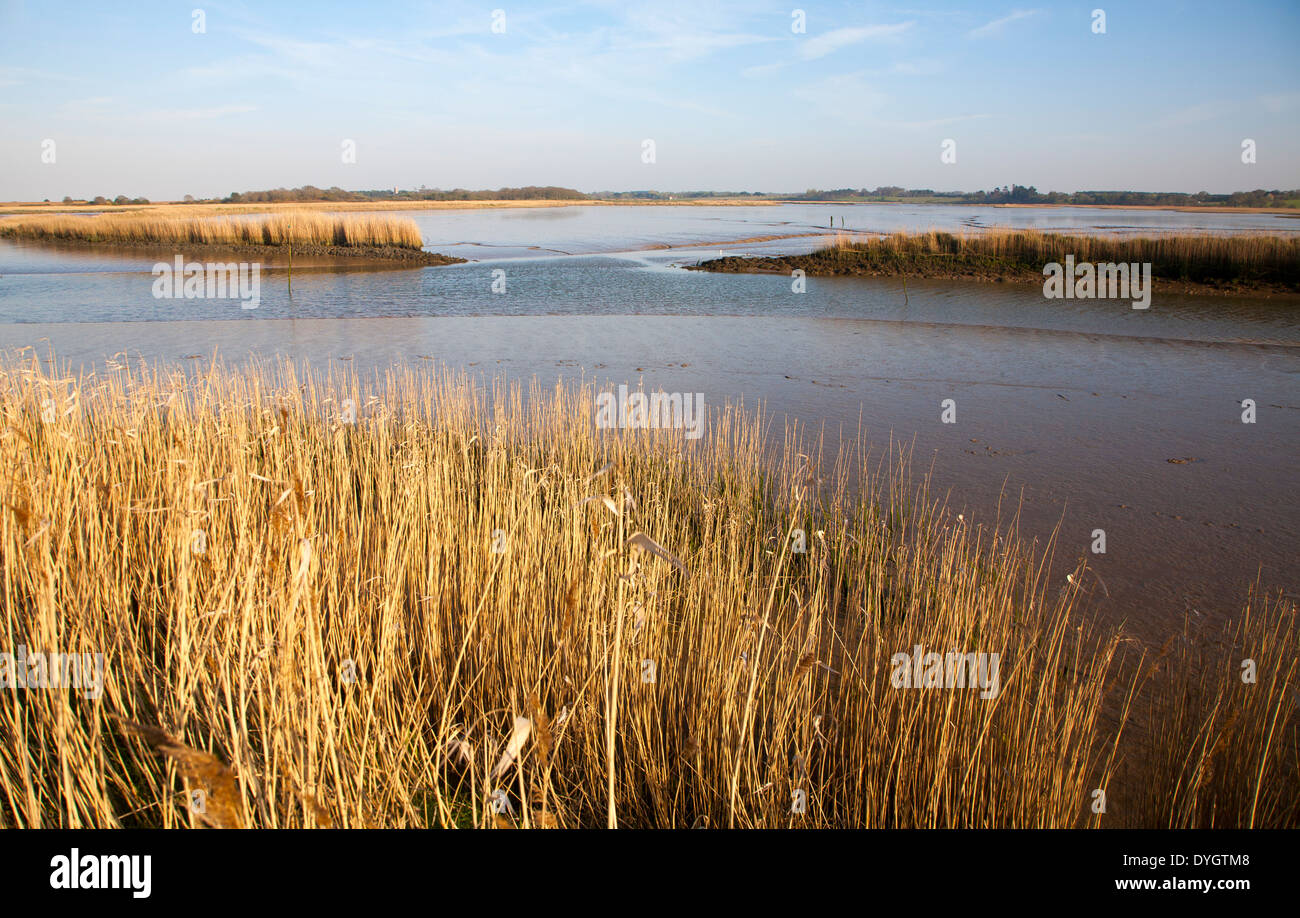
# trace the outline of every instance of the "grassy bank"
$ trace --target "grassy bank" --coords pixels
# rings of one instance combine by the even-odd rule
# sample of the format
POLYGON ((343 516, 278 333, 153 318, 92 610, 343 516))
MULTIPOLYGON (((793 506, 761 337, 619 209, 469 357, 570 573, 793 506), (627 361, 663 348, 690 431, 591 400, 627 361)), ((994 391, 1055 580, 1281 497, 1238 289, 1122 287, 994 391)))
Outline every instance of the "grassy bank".
POLYGON ((777 257, 730 257, 706 261, 697 267, 711 271, 785 273, 800 269, 810 276, 888 276, 953 278, 1044 283, 1043 266, 1052 262, 1063 264, 1070 254, 1076 263, 1151 263, 1153 277, 1195 289, 1252 288, 1300 292, 1300 237, 1268 235, 1173 235, 1137 238, 1023 231, 991 231, 968 234, 938 232, 893 234, 869 239, 841 235, 834 244, 809 254, 777 257))
POLYGON ((19 217, 0 221, 0 236, 103 244, 154 245, 260 246, 331 247, 350 249, 383 248, 420 250, 423 244, 419 228, 413 220, 388 216, 362 216, 302 212, 237 219, 192 214, 184 215, 149 212, 83 216, 51 215, 19 217))
POLYGON ((0 363, 2 504, 0 508, 0 648, 105 654, 103 692, 0 689, 0 825, 9 826, 848 826, 1298 825, 1300 818, 1295 706, 1297 637, 1293 607, 1257 602, 1232 634, 1142 651, 1123 635, 1089 626, 1077 569, 1069 582, 1045 582, 1043 561, 1010 532, 974 528, 936 507, 893 455, 824 457, 792 431, 773 454, 760 417, 716 408, 696 442, 671 431, 596 431, 592 388, 476 387, 463 377, 396 368, 374 381, 312 375, 287 364, 239 371, 112 368, 97 376, 48 376, 36 361, 0 363), (895 688, 893 654, 926 651, 999 654, 997 688, 895 688), (1125 727, 1139 709, 1165 725, 1141 736, 1125 727), (1242 657, 1256 661, 1258 684, 1238 680, 1242 657), (1097 787, 1111 800, 1104 816, 1092 810, 1097 787), (193 789, 206 793, 202 813, 189 806, 193 789))

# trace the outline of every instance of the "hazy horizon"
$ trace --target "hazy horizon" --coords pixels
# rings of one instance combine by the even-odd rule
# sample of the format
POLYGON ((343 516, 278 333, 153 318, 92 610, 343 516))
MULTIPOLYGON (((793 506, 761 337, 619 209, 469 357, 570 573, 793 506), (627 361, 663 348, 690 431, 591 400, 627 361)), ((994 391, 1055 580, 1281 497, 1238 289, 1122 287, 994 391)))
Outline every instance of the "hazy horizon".
MULTIPOLYGON (((735 196, 750 195, 772 198, 796 198, 810 190, 827 193, 844 190, 859 191, 864 189, 847 187, 795 190, 720 189, 716 188, 692 189, 655 188, 609 189, 577 189, 541 182, 523 186, 491 185, 484 188, 439 187, 426 184, 397 188, 398 193, 443 192, 461 191, 475 193, 490 191, 507 191, 530 187, 550 187, 579 192, 600 201, 602 195, 629 195, 644 194, 671 195, 680 194, 684 196, 701 195, 735 196)), ((307 182, 298 184, 259 188, 235 189, 238 194, 259 193, 284 190, 295 191, 305 187, 315 187, 322 191, 338 190, 347 193, 367 194, 392 190, 392 188, 348 188, 307 182)), ((1071 189, 1064 193, 1195 194, 1206 189, 1187 191, 1179 189, 1114 188, 1071 189)), ((98 195, 69 195, 39 199, 12 199, 8 203, 39 203, 43 200, 58 204, 66 197, 75 202, 89 202, 98 197, 105 197, 111 202, 115 195, 102 194, 98 195)), ((225 199, 230 193, 205 198, 187 193, 183 196, 164 198, 147 198, 150 203, 182 203, 186 197, 192 197, 197 201, 217 201, 225 199)), ((994 187, 980 189, 904 189, 905 193, 931 191, 937 194, 967 194, 995 191, 994 187)), ((535 200, 553 203, 581 203, 581 199, 545 198, 535 200)), ((1251 188, 1239 188, 1224 192, 1206 192, 1212 194, 1244 193, 1259 190, 1251 188)), ((1091 205, 1031 203, 1019 206, 1098 206, 1091 205)), ((901 187, 885 183, 865 189, 869 193, 879 188, 901 187)), ((1036 188, 1037 193, 1061 192, 1061 189, 1036 188)), ((836 203, 832 201, 805 200, 796 203, 836 203)), ((1266 191, 1292 191, 1288 189, 1262 189, 1266 191)), ((964 204, 960 200, 939 203, 964 204)), ((870 201, 850 201, 849 203, 875 203, 870 201)), ((1149 206, 1120 204, 1106 206, 1149 206)), ((429 204, 441 203, 436 199, 430 199, 429 204)), ((904 201, 890 203, 929 203, 904 201)), ((706 202, 709 198, 693 198, 706 202)), ((309 198, 302 203, 311 203, 309 198)), ((1218 206, 1213 203, 1206 206, 1218 206)))
POLYGON ((353 190, 558 185, 588 192, 742 190, 771 193, 886 186, 969 192, 1017 183, 1046 191, 1120 190, 1211 193, 1300 187, 1300 67, 1293 49, 1300 13, 1292 4, 1262 2, 1229 9, 1167 2, 1131 9, 1104 4, 934 3, 923 9, 884 4, 799 3, 782 6, 580 3, 540 9, 506 4, 383 4, 323 9, 302 5, 267 11, 248 4, 147 3, 125 12, 78 4, 44 7, 9 1, 0 6, 1 200, 34 200, 124 195, 164 201, 308 184, 353 190), (1094 32, 1093 6, 1106 10, 1105 33, 1094 32), (1246 138, 1257 146, 1256 163, 1241 161, 1246 138), (645 162, 645 140, 655 141, 654 162, 645 162), (956 161, 940 162, 951 139, 956 161), (343 161, 350 140, 356 161, 343 161))

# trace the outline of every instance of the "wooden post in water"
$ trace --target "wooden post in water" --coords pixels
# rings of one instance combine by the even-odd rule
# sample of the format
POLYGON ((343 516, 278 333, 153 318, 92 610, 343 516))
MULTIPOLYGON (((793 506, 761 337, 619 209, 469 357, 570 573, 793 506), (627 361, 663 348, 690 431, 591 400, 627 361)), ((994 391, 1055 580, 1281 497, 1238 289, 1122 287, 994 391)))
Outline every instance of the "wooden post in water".
POLYGON ((288 295, 292 297, 292 223, 289 224, 288 243, 289 247, 288 258, 288 295))

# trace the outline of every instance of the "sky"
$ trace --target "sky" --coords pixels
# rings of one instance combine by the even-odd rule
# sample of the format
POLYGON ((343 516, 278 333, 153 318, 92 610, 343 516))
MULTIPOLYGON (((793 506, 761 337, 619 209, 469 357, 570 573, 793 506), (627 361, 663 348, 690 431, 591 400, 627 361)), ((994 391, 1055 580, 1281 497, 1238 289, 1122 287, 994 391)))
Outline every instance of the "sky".
POLYGON ((887 185, 969 191, 1016 183, 1048 190, 1228 191, 1300 187, 1300 2, 1006 2, 792 3, 628 2, 486 3, 70 3, 0 0, 0 200, 129 195, 161 200, 308 184, 356 189, 560 185, 583 190, 737 190, 781 192, 887 185), (1255 141, 1255 163, 1241 161, 1245 139, 1255 141), (1105 11, 1105 32, 1094 31, 1097 7, 1105 11))

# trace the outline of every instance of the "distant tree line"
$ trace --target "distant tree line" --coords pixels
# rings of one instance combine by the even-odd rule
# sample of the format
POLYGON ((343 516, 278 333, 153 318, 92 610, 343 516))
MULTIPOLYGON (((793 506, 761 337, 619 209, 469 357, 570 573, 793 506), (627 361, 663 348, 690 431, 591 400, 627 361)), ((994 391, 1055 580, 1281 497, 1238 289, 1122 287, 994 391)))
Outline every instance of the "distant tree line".
POLYGON ((954 202, 961 203, 968 195, 964 192, 939 192, 929 189, 905 189, 899 186, 881 186, 873 190, 844 188, 831 190, 809 189, 802 194, 790 196, 794 199, 812 201, 833 201, 856 200, 883 202, 889 202, 910 199, 943 199, 954 202))
POLYGON ((123 194, 111 199, 105 196, 97 196, 92 199, 75 199, 69 196, 63 198, 62 203, 67 204, 82 203, 98 205, 150 204, 149 199, 143 197, 129 198, 123 194))
POLYGON ((596 200, 617 200, 621 199, 642 200, 685 200, 718 198, 739 198, 750 197, 764 199, 787 197, 768 193, 741 191, 708 191, 664 192, 649 190, 620 192, 604 191, 590 193, 589 198, 596 200))
POLYGON ((553 200, 583 200, 589 196, 573 189, 550 186, 530 186, 492 190, 440 189, 397 190, 393 189, 347 191, 335 186, 325 190, 307 184, 301 188, 258 191, 235 192, 224 199, 225 203, 341 202, 392 201, 553 200))
POLYGON ((1243 191, 1227 194, 1120 191, 1039 192, 1034 186, 1021 186, 1013 184, 988 191, 966 192, 938 192, 928 189, 906 189, 896 186, 882 186, 875 189, 839 189, 827 191, 811 189, 793 199, 813 201, 845 201, 852 200, 873 201, 936 200, 967 204, 1030 204, 1188 206, 1275 207, 1300 207, 1300 190, 1263 190, 1243 191))

